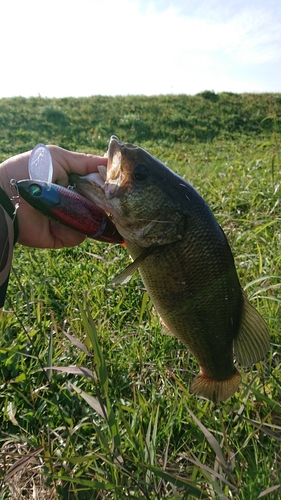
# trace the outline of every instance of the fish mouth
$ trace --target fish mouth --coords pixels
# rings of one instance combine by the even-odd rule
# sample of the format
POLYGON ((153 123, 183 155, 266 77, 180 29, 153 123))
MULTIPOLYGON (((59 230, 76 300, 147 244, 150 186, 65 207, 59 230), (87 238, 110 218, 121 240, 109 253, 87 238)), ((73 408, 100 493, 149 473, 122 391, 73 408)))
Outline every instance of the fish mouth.
POLYGON ((124 148, 128 145, 120 142, 117 136, 113 135, 110 139, 107 152, 108 160, 106 180, 104 187, 105 195, 108 201, 115 197, 118 191, 120 191, 120 187, 122 184, 122 153, 124 148))
POLYGON ((76 191, 89 200, 96 204, 96 205, 107 213, 109 212, 105 196, 105 174, 104 169, 107 169, 103 166, 98 167, 98 172, 92 173, 85 176, 81 176, 76 174, 70 174, 70 181, 75 191, 76 191))
POLYGON ((121 150, 121 144, 117 136, 113 135, 112 135, 109 141, 107 153, 108 161, 109 165, 108 166, 110 167, 113 161, 113 159, 116 153, 118 154, 121 150))
POLYGON ((106 155, 108 159, 108 163, 107 167, 103 165, 98 166, 98 172, 91 173, 85 176, 80 176, 76 174, 70 174, 70 180, 76 190, 81 194, 95 203, 101 208, 107 212, 110 212, 107 201, 114 197, 115 193, 118 188, 120 178, 121 158, 121 151, 122 145, 117 136, 112 135, 109 141, 108 148, 106 155))
POLYGON ((98 166, 98 172, 89 174, 86 176, 84 177, 90 180, 95 184, 103 189, 104 189, 104 187, 106 179, 105 174, 106 176, 106 171, 104 174, 104 170, 103 167, 105 166, 98 166))
POLYGON ((122 155, 126 153, 126 150, 130 149, 133 150, 139 148, 133 144, 120 142, 117 136, 112 135, 109 141, 106 155, 108 159, 107 168, 103 165, 98 166, 98 172, 92 173, 85 176, 79 176, 75 174, 71 174, 70 179, 79 193, 91 200, 106 212, 111 212, 112 205, 111 200, 117 196, 118 197, 122 194, 123 190, 122 186, 126 184, 126 175, 122 166, 122 155))
MULTIPOLYGON (((110 139, 107 154, 108 158, 107 173, 107 182, 110 177, 110 182, 116 185, 118 182, 120 176, 121 158, 122 152, 121 154, 121 149, 122 145, 117 137, 113 135, 110 139)), ((112 189, 109 190, 112 191, 112 189)))
POLYGON ((109 141, 108 149, 107 153, 108 161, 107 171, 112 175, 112 170, 116 169, 120 167, 121 155, 126 150, 130 149, 131 150, 137 150, 140 148, 139 147, 130 143, 124 143, 120 142, 117 136, 113 135, 112 135, 109 141))

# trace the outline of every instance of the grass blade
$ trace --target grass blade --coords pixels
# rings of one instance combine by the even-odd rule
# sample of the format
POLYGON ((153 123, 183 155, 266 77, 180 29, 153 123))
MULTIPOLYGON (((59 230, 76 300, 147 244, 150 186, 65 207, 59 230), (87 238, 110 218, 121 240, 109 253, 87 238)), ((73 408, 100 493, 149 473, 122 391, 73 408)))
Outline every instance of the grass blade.
POLYGON ((183 488, 186 493, 192 495, 196 498, 202 499, 209 499, 209 496, 207 495, 194 484, 190 481, 180 476, 174 475, 162 470, 157 467, 147 464, 139 464, 144 468, 154 473, 155 475, 179 488, 183 488))
POLYGON ((75 385, 69 382, 68 383, 72 389, 76 391, 96 412, 103 418, 107 418, 107 408, 96 398, 88 394, 84 391, 79 388, 75 385))
POLYGON ((220 462, 224 467, 226 470, 227 468, 227 464, 222 450, 220 445, 217 440, 212 434, 200 421, 188 407, 186 405, 186 408, 189 413, 193 419, 199 427, 203 433, 205 437, 216 454, 220 462))

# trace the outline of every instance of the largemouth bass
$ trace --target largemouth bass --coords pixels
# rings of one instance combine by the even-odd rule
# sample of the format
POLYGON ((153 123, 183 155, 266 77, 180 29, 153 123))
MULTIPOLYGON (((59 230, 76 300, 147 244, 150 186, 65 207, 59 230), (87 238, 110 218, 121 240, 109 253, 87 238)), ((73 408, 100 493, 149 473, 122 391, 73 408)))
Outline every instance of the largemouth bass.
POLYGON ((191 185, 146 151, 134 145, 120 142, 117 137, 112 136, 109 144, 108 155, 108 168, 100 168, 100 177, 90 175, 85 177, 72 176, 78 190, 104 210, 110 212, 117 229, 123 237, 130 255, 135 260, 130 271, 138 267, 147 290, 166 328, 186 345, 196 359, 200 367, 200 372, 195 378, 191 387, 194 392, 215 402, 225 400, 235 393, 241 381, 241 376, 234 364, 234 357, 240 364, 248 366, 262 359, 269 348, 269 338, 266 324, 256 309, 251 305, 242 289, 237 275, 233 257, 226 237, 206 202, 191 185))
POLYGON ((95 204, 75 191, 56 184, 49 184, 43 181, 27 180, 17 181, 17 186, 19 193, 29 204, 49 218, 91 238, 104 242, 113 243, 123 243, 123 238, 118 232, 114 224, 107 214, 95 204))

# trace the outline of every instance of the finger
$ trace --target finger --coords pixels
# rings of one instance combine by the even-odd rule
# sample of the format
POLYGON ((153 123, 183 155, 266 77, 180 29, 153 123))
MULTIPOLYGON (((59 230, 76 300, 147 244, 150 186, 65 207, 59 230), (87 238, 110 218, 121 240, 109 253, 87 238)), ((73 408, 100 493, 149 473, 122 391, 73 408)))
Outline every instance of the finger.
POLYGON ((83 242, 85 238, 85 236, 79 233, 64 226, 58 224, 53 221, 50 221, 50 231, 53 237, 53 248, 56 249, 75 246, 83 242))
POLYGON ((107 158, 102 156, 96 156, 88 154, 73 152, 68 151, 62 148, 59 148, 55 146, 48 146, 52 155, 53 160, 54 172, 54 180, 60 184, 65 185, 67 184, 69 174, 73 173, 77 173, 79 175, 86 175, 93 172, 97 172, 97 166, 102 165, 107 166, 107 158))

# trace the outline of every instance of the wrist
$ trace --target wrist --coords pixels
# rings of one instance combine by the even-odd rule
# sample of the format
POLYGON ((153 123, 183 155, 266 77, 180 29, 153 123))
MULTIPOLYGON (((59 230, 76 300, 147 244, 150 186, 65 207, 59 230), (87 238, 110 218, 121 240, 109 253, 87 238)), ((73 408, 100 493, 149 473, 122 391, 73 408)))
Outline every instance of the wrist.
POLYGON ((3 162, 0 166, 0 187, 6 194, 9 198, 11 197, 10 182, 10 180, 7 174, 6 167, 6 162, 3 162))
POLYGON ((0 185, 1 189, 5 192, 9 199, 10 199, 12 195, 11 191, 11 187, 10 182, 11 179, 9 175, 9 169, 7 168, 8 166, 9 160, 7 160, 0 164, 0 185))
POLYGON ((10 184, 10 180, 5 169, 5 162, 0 165, 0 204, 9 216, 13 223, 14 231, 14 243, 16 242, 18 235, 18 222, 15 210, 15 207, 11 200, 12 194, 10 184))
POLYGON ((16 156, 9 158, 3 162, 0 166, 0 185, 10 199, 12 194, 10 184, 11 179, 19 180, 28 178, 28 161, 30 152, 26 152, 16 156))

